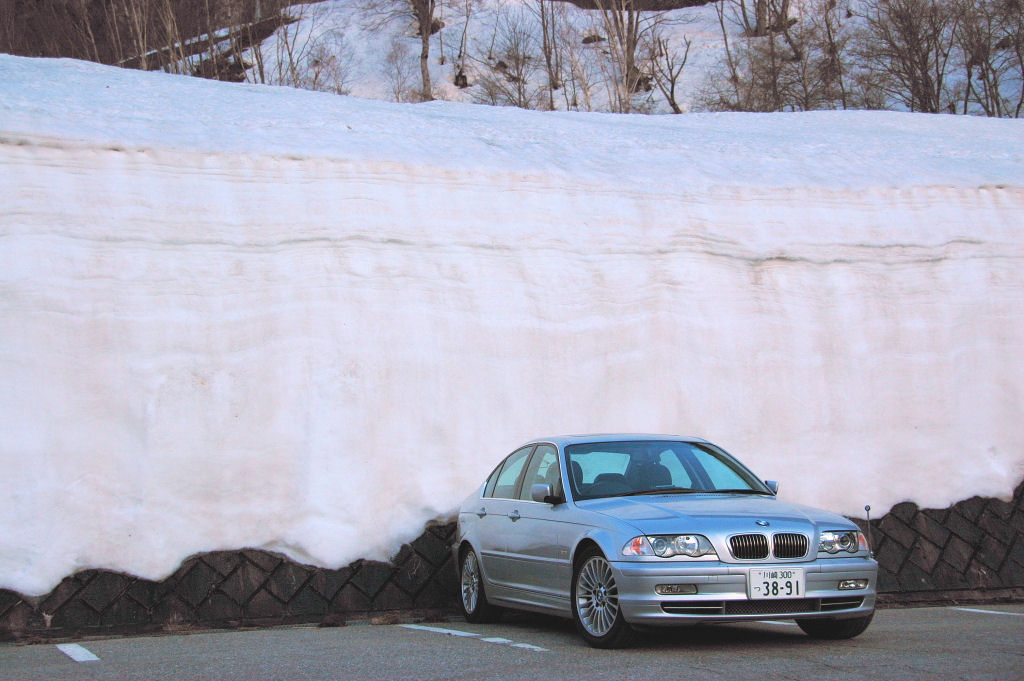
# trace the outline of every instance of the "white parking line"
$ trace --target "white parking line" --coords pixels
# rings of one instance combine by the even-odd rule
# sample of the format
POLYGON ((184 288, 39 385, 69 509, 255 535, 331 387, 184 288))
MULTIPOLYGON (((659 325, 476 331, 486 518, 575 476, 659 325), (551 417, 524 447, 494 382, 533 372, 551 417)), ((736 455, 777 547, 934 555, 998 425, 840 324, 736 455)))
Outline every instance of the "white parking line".
POLYGON ((480 634, 445 628, 427 626, 411 624, 404 624, 399 626, 409 629, 462 637, 478 637, 480 634))
POLYGON ((87 649, 80 645, 72 643, 73 644, 58 644, 56 647, 63 653, 76 662, 80 663, 87 662, 99 661, 100 658, 87 649))
MULTIPOLYGON (((464 637, 479 637, 480 635, 475 633, 452 629, 411 624, 398 625, 404 628, 446 635, 464 637)), ((511 647, 538 652, 549 652, 548 649, 530 644, 523 643, 519 643, 509 639, 498 637, 488 637, 477 639, 483 642, 501 645, 507 645, 511 647)))
POLYGON ((528 650, 535 652, 549 652, 547 649, 537 646, 531 644, 521 643, 512 643, 511 647, 528 650))
POLYGON ((979 613, 983 614, 1004 615, 1009 616, 1024 617, 1024 613, 1023 613, 989 610, 963 607, 953 607, 949 609, 952 609, 967 612, 979 613))

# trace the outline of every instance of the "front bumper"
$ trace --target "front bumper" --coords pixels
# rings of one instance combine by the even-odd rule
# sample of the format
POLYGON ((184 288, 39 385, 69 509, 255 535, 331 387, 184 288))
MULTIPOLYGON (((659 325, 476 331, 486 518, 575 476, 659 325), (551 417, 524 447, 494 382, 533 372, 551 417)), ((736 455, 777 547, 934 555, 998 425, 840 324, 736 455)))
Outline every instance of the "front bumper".
POLYGON ((825 558, 809 563, 728 564, 717 562, 638 562, 618 561, 612 563, 619 592, 619 605, 628 623, 656 626, 705 621, 740 621, 749 619, 834 618, 863 617, 873 612, 876 598, 877 564, 872 558, 825 558), (748 599, 747 584, 751 568, 786 568, 799 567, 804 569, 806 594, 799 599, 748 599), (695 585, 697 593, 685 595, 658 595, 654 587, 664 584, 680 584, 695 585), (838 590, 840 580, 868 579, 867 588, 856 590, 838 590))

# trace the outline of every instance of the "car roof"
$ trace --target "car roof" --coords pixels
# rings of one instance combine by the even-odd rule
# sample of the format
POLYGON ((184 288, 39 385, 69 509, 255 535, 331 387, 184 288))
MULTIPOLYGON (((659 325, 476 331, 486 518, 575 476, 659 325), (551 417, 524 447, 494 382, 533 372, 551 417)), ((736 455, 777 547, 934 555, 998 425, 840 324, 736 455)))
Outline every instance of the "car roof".
POLYGON ((678 441, 708 443, 708 441, 700 437, 645 433, 599 433, 595 434, 581 434, 563 435, 532 439, 522 446, 541 442, 550 443, 560 447, 577 444, 591 444, 605 442, 643 441, 678 441))

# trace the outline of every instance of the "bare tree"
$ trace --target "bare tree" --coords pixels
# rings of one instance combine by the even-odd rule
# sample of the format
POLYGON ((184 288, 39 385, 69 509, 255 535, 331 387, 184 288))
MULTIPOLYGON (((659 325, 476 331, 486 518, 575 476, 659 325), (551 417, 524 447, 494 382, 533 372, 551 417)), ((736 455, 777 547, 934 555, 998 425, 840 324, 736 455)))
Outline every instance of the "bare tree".
POLYGON ((336 27, 319 35, 313 42, 308 54, 306 74, 302 87, 307 89, 330 92, 337 94, 349 94, 351 83, 355 76, 354 64, 354 52, 344 30, 336 27))
POLYGON ((788 52, 780 70, 778 90, 782 109, 807 110, 827 108, 848 108, 853 100, 847 84, 847 73, 852 69, 850 52, 848 48, 851 30, 848 20, 849 12, 848 0, 798 0, 798 17, 788 21, 785 30, 778 31, 788 52))
POLYGON ((94 20, 92 13, 92 9, 93 5, 87 0, 73 0, 73 5, 79 18, 78 23, 79 31, 83 41, 84 47, 83 51, 87 59, 98 62, 101 61, 99 45, 96 35, 93 28, 94 20))
POLYGON ((677 85, 688 58, 692 41, 684 36, 682 54, 670 44, 669 40, 660 31, 656 31, 652 36, 650 47, 649 61, 654 69, 654 79, 659 89, 674 113, 679 114, 684 112, 677 100, 677 85))
POLYGON ((753 0, 748 4, 747 0, 734 0, 732 4, 746 35, 750 37, 764 37, 770 34, 783 31, 790 19, 790 0, 753 0))
POLYGON ((1000 4, 1000 30, 1004 36, 995 46, 1007 52, 1007 72, 1011 74, 1017 85, 1016 103, 1010 105, 1012 110, 1012 116, 1018 118, 1024 115, 1024 15, 1021 0, 1003 0, 1000 4))
POLYGON ((642 35, 649 31, 649 25, 640 9, 638 0, 594 0, 600 14, 602 28, 607 35, 606 52, 609 58, 604 65, 609 82, 611 96, 610 101, 613 111, 629 114, 632 110, 632 96, 643 88, 642 83, 645 78, 638 65, 640 60, 639 51, 642 35))
POLYGON ((582 35, 572 23, 564 22, 558 28, 556 40, 562 45, 564 58, 567 65, 563 72, 563 85, 562 90, 567 108, 572 110, 594 111, 593 95, 599 76, 600 69, 595 63, 595 53, 592 47, 595 34, 582 35))
MULTIPOLYGON (((253 32, 254 16, 262 6, 274 22, 281 6, 291 0, 0 0, 0 51, 41 56, 65 56, 147 70, 160 68, 206 76, 234 78, 241 75, 240 64, 234 63, 230 72, 225 70, 228 40, 247 47, 266 37, 265 27, 253 32)), ((241 54, 231 53, 236 63, 241 54)))
POLYGON ((300 5, 295 7, 298 13, 292 17, 296 22, 283 24, 277 31, 275 67, 267 81, 271 84, 343 94, 347 93, 354 74, 354 51, 347 38, 344 26, 332 23, 334 18, 324 7, 315 5, 300 5))
POLYGON ((150 29, 151 21, 151 5, 150 0, 120 0, 123 15, 126 19, 134 55, 138 58, 139 67, 143 70, 148 70, 151 56, 150 29))
POLYGON ((862 6, 864 29, 859 38, 857 51, 861 61, 868 69, 872 83, 889 97, 913 111, 935 113, 954 110, 954 94, 948 82, 952 64, 956 36, 962 16, 961 3, 957 0, 865 0, 862 6))
POLYGON ((778 111, 829 108, 848 108, 854 101, 848 82, 852 59, 848 45, 852 31, 848 25, 848 0, 798 0, 793 4, 786 4, 786 12, 797 8, 796 17, 783 20, 782 3, 768 3, 770 23, 767 34, 759 37, 748 34, 749 26, 744 18, 742 2, 719 6, 719 19, 725 46, 725 58, 718 74, 707 82, 700 96, 703 106, 713 110, 778 111), (736 40, 731 27, 741 32, 736 40))
POLYGON ((420 97, 424 102, 434 99, 429 69, 430 47, 430 36, 442 29, 442 23, 434 18, 440 0, 363 0, 360 9, 367 19, 369 28, 378 30, 393 22, 412 20, 417 34, 420 39, 420 71, 422 87, 420 97))
POLYGON ((821 78, 832 86, 833 98, 839 107, 845 109, 852 104, 847 80, 848 66, 848 46, 850 38, 850 33, 843 20, 853 15, 847 0, 817 0, 817 11, 812 13, 810 20, 816 24, 819 41, 821 78))
POLYGON ((384 76, 393 100, 397 102, 406 102, 412 99, 410 95, 413 91, 414 69, 411 59, 411 52, 406 41, 398 36, 392 36, 389 51, 385 58, 384 67, 384 76))
MULTIPOLYGON (((304 53, 308 46, 308 33, 306 34, 307 42, 300 43, 300 25, 285 25, 278 30, 276 37, 276 76, 271 82, 272 84, 287 85, 298 87, 300 65, 303 59, 304 53)), ((305 17, 300 14, 299 23, 305 17)), ((304 13, 305 6, 300 11, 304 13)))
POLYGON ((563 69, 564 55, 564 46, 559 37, 565 33, 561 27, 567 23, 566 13, 567 9, 566 3, 555 0, 534 0, 525 4, 539 21, 541 36, 540 47, 544 62, 544 67, 547 79, 548 108, 555 109, 555 93, 563 87, 564 74, 563 69))
POLYGON ((452 0, 452 6, 462 17, 462 29, 456 53, 453 57, 454 84, 462 89, 469 85, 467 73, 467 62, 469 58, 469 44, 470 28, 472 16, 480 0, 452 0))
POLYGON ((1019 2, 1004 0, 976 0, 965 9, 956 31, 956 39, 961 52, 965 78, 962 113, 972 113, 974 106, 988 117, 1019 117, 1024 100, 1024 9, 1019 2))
POLYGON ((536 83, 536 75, 540 68, 535 38, 521 8, 504 10, 497 23, 495 44, 490 72, 478 79, 480 90, 474 95, 477 102, 495 105, 513 106, 529 109, 540 108, 541 92, 536 83))
POLYGON ((98 40, 93 31, 94 9, 93 4, 79 0, 35 0, 31 2, 6 0, 0 2, 0 52, 32 56, 53 57, 65 56, 83 59, 100 60, 98 40))
POLYGON ((711 74, 700 97, 703 107, 713 110, 776 111, 784 108, 781 84, 782 74, 787 62, 792 61, 792 53, 786 50, 776 32, 768 31, 765 36, 751 35, 752 30, 747 18, 746 9, 741 0, 732 4, 720 3, 716 9, 725 47, 725 60, 719 71, 711 74), (741 29, 741 40, 730 41, 733 26, 741 29))
POLYGON ((24 30, 22 26, 22 20, 17 10, 16 4, 12 2, 2 2, 0 6, 0 52, 18 53, 22 47, 24 30))
MULTIPOLYGON (((218 58, 218 25, 214 18, 214 14, 211 8, 211 0, 203 0, 203 4, 207 47, 207 51, 210 56, 209 62, 213 71, 212 77, 215 79, 220 79, 220 65, 222 60, 218 58)), ((262 52, 260 52, 260 57, 259 61, 262 67, 262 52)), ((259 71, 262 77, 262 68, 259 71)), ((265 82, 265 80, 260 80, 260 82, 265 82)))
POLYGON ((165 58, 165 70, 172 73, 191 74, 191 67, 184 46, 184 42, 179 28, 175 9, 170 0, 161 0, 157 10, 163 34, 162 44, 166 47, 162 52, 165 58))
POLYGON ((105 24, 108 28, 108 41, 110 48, 110 55, 111 63, 116 64, 122 64, 126 56, 124 47, 125 43, 121 33, 120 23, 118 19, 116 0, 103 0, 104 20, 105 24))

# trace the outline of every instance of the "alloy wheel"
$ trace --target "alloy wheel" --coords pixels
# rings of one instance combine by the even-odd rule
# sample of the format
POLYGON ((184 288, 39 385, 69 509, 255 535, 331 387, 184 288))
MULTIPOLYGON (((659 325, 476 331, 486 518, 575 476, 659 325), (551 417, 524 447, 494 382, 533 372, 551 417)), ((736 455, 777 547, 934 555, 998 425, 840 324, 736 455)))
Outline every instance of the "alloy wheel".
POLYGON ((461 593, 464 609, 467 613, 471 613, 476 610, 478 602, 480 590, 480 579, 479 568, 474 551, 468 551, 463 559, 461 583, 461 593))
POLYGON ((615 625, 619 610, 618 591, 611 568, 607 561, 602 556, 591 556, 580 570, 576 587, 576 604, 580 622, 587 632, 596 637, 606 636, 615 625))

